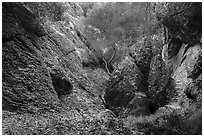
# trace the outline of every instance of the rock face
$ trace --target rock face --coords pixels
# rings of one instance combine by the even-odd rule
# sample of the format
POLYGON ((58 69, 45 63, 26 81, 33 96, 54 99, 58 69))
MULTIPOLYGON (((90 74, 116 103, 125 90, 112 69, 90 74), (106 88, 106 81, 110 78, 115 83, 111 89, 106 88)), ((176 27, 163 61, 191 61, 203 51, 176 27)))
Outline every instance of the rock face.
MULTIPOLYGON (((100 100, 99 96, 105 89, 105 85, 108 76, 103 69, 99 68, 92 63, 87 62, 89 58, 95 58, 77 34, 79 31, 75 26, 69 27, 62 21, 55 22, 49 21, 42 23, 39 19, 39 17, 34 14, 38 7, 34 8, 27 3, 3 3, 3 32, 2 57, 3 61, 2 68, 2 84, 3 134, 90 134, 133 134, 130 130, 125 128, 122 123, 114 122, 114 116, 109 118, 110 113, 105 113, 103 118, 99 117, 100 113, 106 110, 104 103, 100 100), (88 64, 93 64, 94 67, 87 68, 83 65, 84 61, 88 64), (111 124, 117 127, 117 128, 111 127, 111 124)), ((74 23, 73 19, 68 21, 74 23)))
POLYGON ((33 111, 42 109, 49 109, 54 106, 54 102, 59 103, 56 96, 56 92, 53 92, 53 89, 49 75, 49 73, 44 66, 43 62, 41 61, 41 57, 38 53, 37 49, 35 47, 27 37, 20 35, 12 40, 3 44, 3 66, 2 64, 3 72, 3 109, 24 109, 29 111, 33 111))
POLYGON ((45 66, 44 62, 42 60, 42 55, 39 54, 39 49, 38 36, 41 35, 41 30, 38 29, 43 27, 38 24, 25 24, 36 31, 32 33, 28 32, 26 27, 23 27, 23 21, 30 20, 31 17, 33 21, 37 18, 33 18, 33 16, 29 16, 31 13, 21 4, 11 4, 3 3, 3 31, 2 36, 3 40, 2 49, 2 57, 3 62, 2 67, 3 71, 2 75, 3 93, 2 92, 3 98, 3 109, 13 111, 20 110, 27 111, 31 112, 48 110, 54 108, 58 103, 59 105, 59 100, 56 95, 56 92, 53 91, 53 89, 49 73, 45 66), (17 13, 18 15, 12 14, 17 13))
POLYGON ((199 44, 195 45, 194 46, 189 48, 187 52, 185 53, 184 58, 185 56, 187 60, 188 60, 190 61, 186 62, 186 66, 188 78, 197 79, 198 77, 202 72, 202 52, 201 45, 199 44))

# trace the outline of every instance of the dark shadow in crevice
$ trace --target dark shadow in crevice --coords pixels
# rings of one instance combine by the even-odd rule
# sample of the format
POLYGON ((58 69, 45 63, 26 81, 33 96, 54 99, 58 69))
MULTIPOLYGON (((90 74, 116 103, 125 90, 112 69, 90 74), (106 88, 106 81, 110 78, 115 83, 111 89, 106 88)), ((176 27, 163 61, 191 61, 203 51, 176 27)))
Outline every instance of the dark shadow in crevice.
POLYGON ((73 85, 63 77, 57 74, 50 73, 52 80, 53 86, 56 92, 57 92, 58 98, 62 101, 63 101, 62 98, 67 95, 71 93, 73 88, 73 85))
POLYGON ((179 38, 172 38, 169 43, 168 48, 168 59, 170 59, 175 56, 176 56, 182 46, 183 43, 181 39, 179 38))
POLYGON ((182 65, 182 64, 186 58, 186 54, 182 59, 180 64, 182 65))
POLYGON ((149 104, 149 110, 150 114, 154 114, 158 108, 159 107, 156 107, 155 103, 152 101, 150 101, 149 104))
POLYGON ((160 107, 163 107, 168 104, 175 95, 176 93, 176 83, 174 79, 170 77, 166 86, 164 90, 158 93, 151 98, 149 102, 149 106, 150 114, 154 114, 160 107))

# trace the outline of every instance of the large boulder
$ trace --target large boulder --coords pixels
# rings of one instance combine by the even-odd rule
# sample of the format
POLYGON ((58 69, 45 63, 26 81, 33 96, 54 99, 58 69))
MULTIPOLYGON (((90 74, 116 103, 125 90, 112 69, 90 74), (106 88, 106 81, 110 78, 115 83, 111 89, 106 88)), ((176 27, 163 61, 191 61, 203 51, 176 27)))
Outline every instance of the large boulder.
POLYGON ((194 106, 193 104, 198 104, 202 101, 199 99, 201 96, 201 86, 202 76, 201 65, 202 67, 201 58, 202 54, 201 53, 201 49, 200 45, 194 45, 189 48, 188 46, 182 57, 182 61, 181 59, 180 62, 181 64, 175 68, 175 69, 172 73, 172 77, 175 81, 176 85, 175 87, 176 91, 175 90, 176 93, 174 97, 174 101, 173 102, 180 100, 179 102, 184 106, 182 107, 188 108, 194 106), (191 101, 195 99, 197 101, 193 102, 195 101, 191 101))
POLYGON ((143 74, 141 73, 139 68, 135 64, 132 60, 131 58, 127 57, 120 63, 119 68, 121 68, 118 75, 115 78, 113 77, 110 82, 106 90, 106 92, 104 96, 106 103, 109 109, 110 109, 117 115, 121 115, 129 110, 129 111, 132 110, 140 109, 141 105, 146 107, 142 102, 147 101, 145 94, 144 95, 144 97, 139 94, 140 93, 142 94, 145 93, 147 85, 146 85, 143 74), (139 101, 135 98, 143 98, 138 100, 141 100, 139 101), (129 104, 132 99, 135 99, 130 103, 132 104, 129 104))
POLYGON ((150 65, 150 70, 148 80, 148 90, 147 95, 148 97, 151 101, 151 107, 153 112, 158 108, 166 104, 170 98, 172 93, 172 91, 168 89, 171 88, 172 88, 173 81, 169 78, 170 76, 170 75, 166 67, 165 63, 162 59, 161 55, 159 54, 154 57, 153 58, 150 65))
POLYGON ((136 43, 131 46, 130 55, 134 60, 134 61, 138 66, 145 77, 148 78, 148 76, 150 68, 151 59, 153 54, 152 53, 151 45, 152 44, 148 43, 148 39, 146 38, 142 38, 140 39, 139 39, 137 43, 136 43))

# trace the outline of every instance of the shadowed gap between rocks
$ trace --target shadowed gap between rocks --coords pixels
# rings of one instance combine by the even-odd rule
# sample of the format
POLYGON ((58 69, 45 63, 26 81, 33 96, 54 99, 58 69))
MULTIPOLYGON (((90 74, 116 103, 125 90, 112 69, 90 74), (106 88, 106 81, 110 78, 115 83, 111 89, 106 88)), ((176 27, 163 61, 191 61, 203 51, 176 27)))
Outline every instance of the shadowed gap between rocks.
POLYGON ((63 77, 60 76, 56 74, 50 73, 51 78, 52 80, 53 86, 55 90, 57 93, 59 99, 63 102, 63 97, 71 93, 73 88, 73 85, 63 77))

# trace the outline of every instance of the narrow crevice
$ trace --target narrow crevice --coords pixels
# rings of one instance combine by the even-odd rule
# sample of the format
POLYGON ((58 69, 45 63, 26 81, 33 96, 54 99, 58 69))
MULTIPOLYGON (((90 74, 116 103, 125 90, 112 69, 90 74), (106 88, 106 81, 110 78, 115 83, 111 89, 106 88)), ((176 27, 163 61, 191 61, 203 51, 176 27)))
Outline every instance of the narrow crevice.
POLYGON ((106 109, 110 109, 108 105, 106 104, 105 99, 101 96, 103 95, 99 95, 99 97, 102 103, 106 109))
POLYGON ((182 65, 182 64, 186 58, 186 57, 185 55, 182 59, 180 64, 182 65))
POLYGON ((159 107, 156 107, 155 103, 151 101, 149 103, 149 110, 150 114, 154 114, 158 108, 159 107))

